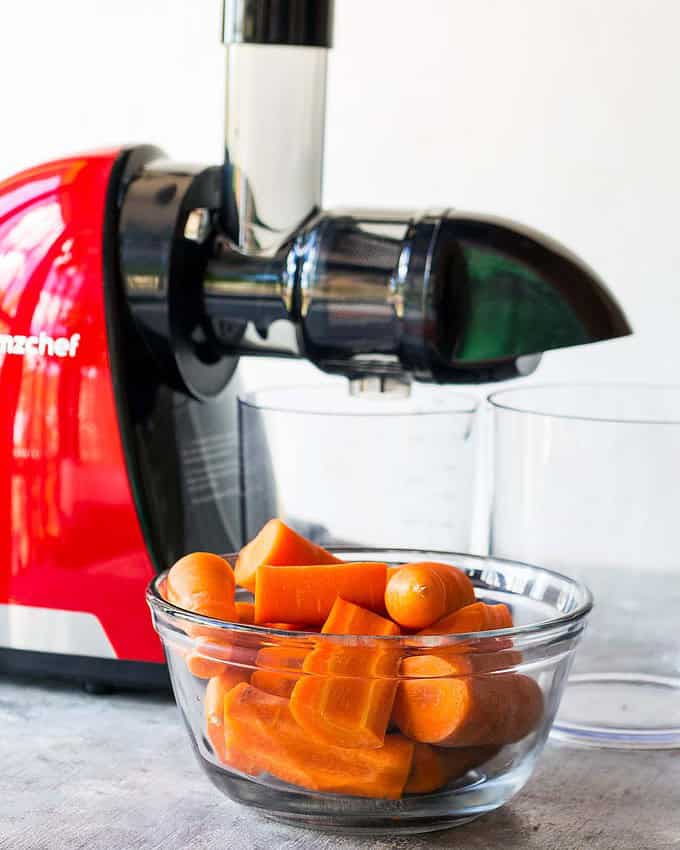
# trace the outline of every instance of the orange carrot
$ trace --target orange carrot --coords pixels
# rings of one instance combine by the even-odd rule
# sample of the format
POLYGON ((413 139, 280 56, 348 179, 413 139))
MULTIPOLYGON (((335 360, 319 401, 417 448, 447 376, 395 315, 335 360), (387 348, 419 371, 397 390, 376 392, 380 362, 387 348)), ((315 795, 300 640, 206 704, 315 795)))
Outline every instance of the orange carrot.
POLYGON ((400 631, 397 625, 389 620, 361 607, 338 596, 335 601, 321 630, 323 634, 341 634, 374 636, 385 635, 399 635, 400 631))
MULTIPOLYGON (((177 561, 168 573, 166 585, 168 600, 179 607, 195 613, 227 621, 235 621, 237 617, 234 596, 234 575, 228 562, 213 553, 197 552, 185 556, 177 561)), ((192 629, 193 634, 201 633, 200 627, 192 629)))
POLYGON ((209 679, 220 676, 227 668, 227 663, 231 656, 231 646, 225 643, 217 644, 214 639, 204 637, 196 640, 191 651, 186 657, 186 664, 190 673, 199 678, 209 679))
POLYGON ((246 668, 252 665, 257 652, 252 648, 232 643, 225 639, 204 636, 196 639, 191 650, 186 657, 187 668, 195 677, 208 679, 224 673, 230 668, 246 668))
POLYGON ((470 664, 471 672, 478 673, 490 673, 500 671, 512 671, 523 662, 523 654, 519 651, 513 650, 513 641, 509 638, 489 638, 487 639, 476 639, 471 641, 429 650, 428 654, 447 660, 453 657, 457 658, 464 657, 470 664))
POLYGON ((348 749, 318 742, 296 723, 290 711, 288 700, 266 693, 250 685, 242 684, 235 687, 226 695, 224 719, 227 761, 235 768, 250 775, 271 774, 284 781, 313 790, 355 796, 390 799, 399 799, 411 768, 414 744, 399 735, 387 735, 383 748, 375 749, 348 749))
POLYGON ((406 564, 390 575, 385 592, 385 604, 390 617, 401 625, 410 629, 422 629, 461 608, 474 602, 475 598, 473 585, 465 573, 451 565, 432 562, 406 564))
POLYGON ((537 726, 543 714, 543 696, 540 688, 532 678, 516 673, 484 675, 471 674, 471 664, 464 656, 444 658, 430 655, 404 658, 401 664, 401 678, 394 706, 392 720, 404 734, 417 741, 451 747, 501 746, 520 740, 537 726))
POLYGON ((303 663, 309 651, 305 648, 289 646, 270 646, 261 648, 254 663, 256 668, 251 677, 251 681, 254 686, 265 692, 283 697, 290 697, 294 687, 302 672, 303 663))
POLYGON ((453 654, 443 657, 434 654, 402 658, 400 669, 401 677, 393 708, 392 721, 403 733, 414 740, 425 743, 439 743, 448 739, 454 727, 461 702, 461 694, 465 696, 465 683, 469 680, 472 670, 470 662, 466 656, 453 654))
POLYGON ((241 668, 231 668, 222 674, 211 678, 207 684, 204 699, 204 713, 206 728, 206 734, 220 762, 226 762, 224 723, 224 701, 228 692, 238 684, 248 680, 247 672, 241 668))
POLYGON ((425 743, 416 743, 411 772, 403 793, 423 794, 432 792, 442 787, 452 780, 460 778, 473 768, 487 761, 498 752, 498 748, 482 747, 465 747, 453 749, 438 748, 425 743))
POLYGON ((488 638, 477 642, 468 656, 471 662, 473 669, 476 673, 490 673, 498 671, 509 671, 521 664, 523 660, 523 654, 519 651, 513 649, 513 638, 488 638))
POLYGON ((307 673, 313 664, 315 669, 321 671, 316 675, 307 675, 297 681, 291 695, 291 711, 297 722, 316 740, 347 748, 378 748, 383 745, 396 693, 398 659, 391 653, 356 647, 342 651, 316 650, 309 655, 314 657, 309 664, 305 662, 304 669, 307 673))
POLYGON ((278 622, 268 622, 261 624, 267 628, 281 630, 284 631, 305 631, 309 630, 309 627, 303 624, 298 623, 278 622))
POLYGON ((404 789, 404 793, 423 794, 430 793, 444 786, 449 780, 444 761, 436 748, 428 744, 416 743, 414 749, 411 771, 404 789))
MULTIPOLYGON (((307 674, 297 682, 291 696, 291 712, 299 724, 318 740, 344 747, 379 747, 383 745, 396 692, 399 650, 366 646, 339 646, 328 641, 310 653, 304 661, 303 670, 307 674)), ((324 633, 362 635, 394 635, 399 629, 390 621, 338 597, 322 629, 324 633)))
MULTIPOLYGON (((423 635, 438 634, 455 634, 483 632, 494 629, 509 628, 513 625, 509 609, 503 604, 490 604, 478 602, 458 610, 418 633, 423 635)), ((480 641, 470 646, 460 644, 439 650, 433 650, 432 654, 447 659, 452 654, 458 655, 466 652, 474 673, 489 673, 499 670, 506 670, 520 664, 523 659, 521 652, 512 651, 513 642, 511 638, 482 638, 480 633, 480 641)))
POLYGON ((489 604, 481 602, 477 602, 466 606, 422 629, 419 633, 424 635, 445 634, 458 634, 478 632, 498 629, 511 628, 513 624, 510 612, 505 604, 489 604))
MULTIPOLYGON (((313 543, 295 532, 279 519, 270 519, 253 540, 241 549, 236 563, 235 572, 236 583, 254 593, 256 571, 259 566, 266 564, 274 566, 341 563, 341 560, 323 548, 313 543)), ((271 620, 284 619, 272 617, 271 620)))
POLYGON ((384 594, 386 582, 386 565, 382 563, 348 563, 334 565, 260 566, 256 572, 255 623, 278 622, 303 623, 313 625, 322 625, 328 616, 337 596, 379 613, 384 610, 384 594))
POLYGON ((250 602, 238 601, 235 603, 238 622, 244 624, 254 624, 254 603, 250 602))
POLYGON ((450 780, 458 779, 470 770, 479 767, 492 760, 503 748, 498 745, 485 746, 452 748, 437 748, 439 753, 444 759, 450 780))

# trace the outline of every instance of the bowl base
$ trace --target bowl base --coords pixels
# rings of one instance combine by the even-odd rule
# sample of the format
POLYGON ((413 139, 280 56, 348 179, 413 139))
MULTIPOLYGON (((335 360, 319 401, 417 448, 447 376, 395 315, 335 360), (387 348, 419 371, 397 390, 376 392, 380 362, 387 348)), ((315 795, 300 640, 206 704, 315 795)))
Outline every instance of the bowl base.
POLYGON ((464 825, 481 817, 483 813, 456 817, 424 817, 406 821, 387 818, 382 821, 372 819, 370 824, 362 825, 359 821, 355 824, 343 822, 335 823, 327 818, 316 818, 312 816, 271 813, 261 813, 265 819, 298 828, 304 828, 331 834, 358 835, 413 835, 443 830, 464 825))
POLYGON ((249 807, 254 814, 286 825, 330 833, 354 835, 409 835, 447 829, 463 825, 504 805, 525 783, 532 769, 533 757, 500 777, 490 778, 478 771, 471 771, 460 783, 427 795, 407 795, 398 800, 385 800, 309 792, 271 779, 265 782, 217 766, 204 756, 194 745, 202 767, 214 785, 233 801, 249 807))
POLYGON ((680 678, 627 673, 576 674, 570 677, 551 735, 552 739, 578 746, 623 749, 665 749, 680 748, 680 678))

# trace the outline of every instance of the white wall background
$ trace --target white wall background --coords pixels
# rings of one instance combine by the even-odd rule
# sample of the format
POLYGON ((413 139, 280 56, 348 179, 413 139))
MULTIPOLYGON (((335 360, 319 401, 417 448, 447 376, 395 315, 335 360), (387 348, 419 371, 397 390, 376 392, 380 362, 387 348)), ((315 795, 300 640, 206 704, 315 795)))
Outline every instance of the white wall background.
MULTIPOLYGON (((677 0, 336 0, 336 46, 330 64, 325 192, 326 205, 411 206, 448 205, 506 215, 545 230, 584 257, 608 282, 629 315, 636 332, 632 338, 546 355, 535 379, 629 379, 675 382, 680 368, 680 67, 677 50, 680 12, 677 0)), ((0 5, 0 178, 59 154, 126 142, 155 142, 178 160, 219 161, 222 149, 223 49, 219 41, 220 0, 117 0, 113 3, 87 0, 1 0, 0 5)), ((246 366, 246 383, 319 380, 319 373, 304 364, 258 363, 246 366)))

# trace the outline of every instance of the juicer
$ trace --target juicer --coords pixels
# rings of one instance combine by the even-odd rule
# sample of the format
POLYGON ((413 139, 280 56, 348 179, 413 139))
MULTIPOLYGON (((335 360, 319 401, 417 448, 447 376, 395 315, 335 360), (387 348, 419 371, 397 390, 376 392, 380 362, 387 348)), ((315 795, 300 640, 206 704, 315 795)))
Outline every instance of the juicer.
POLYGON ((224 163, 197 167, 172 162, 156 147, 113 148, 40 165, 0 183, 0 552, 0 670, 60 673, 83 681, 151 685, 165 680, 164 657, 147 612, 143 590, 154 575, 190 550, 235 551, 242 543, 236 404, 238 359, 244 356, 305 357, 326 372, 348 376, 355 388, 404 386, 412 379, 446 384, 487 382, 531 373, 545 350, 611 339, 631 332, 625 316, 602 282, 582 261, 545 236, 512 222, 455 210, 324 210, 321 203, 327 53, 332 41, 333 0, 224 0, 223 35, 227 59, 224 163))

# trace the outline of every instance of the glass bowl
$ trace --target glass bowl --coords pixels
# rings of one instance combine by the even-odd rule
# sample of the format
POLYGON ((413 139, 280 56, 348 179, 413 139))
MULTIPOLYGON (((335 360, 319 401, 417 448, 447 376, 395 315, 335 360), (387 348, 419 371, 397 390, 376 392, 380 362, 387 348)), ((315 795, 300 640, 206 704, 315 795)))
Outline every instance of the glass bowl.
MULTIPOLYGON (((146 593, 155 628, 163 641, 175 696, 197 757, 213 784, 230 798, 278 821, 335 832, 385 834, 422 832, 463 824, 508 802, 528 781, 554 720, 574 653, 593 602, 589 590, 577 581, 539 567, 498 559, 429 551, 344 548, 333 551, 344 560, 385 562, 392 565, 418 561, 440 561, 462 568, 474 583, 478 599, 491 603, 504 602, 512 612, 514 628, 471 634, 383 637, 331 635, 217 621, 177 608, 162 597, 167 573, 159 574, 146 593), (319 705, 328 723, 349 715, 364 717, 386 711, 390 719, 385 741, 331 743, 308 724, 317 722, 319 705), (333 663, 301 665, 312 653, 333 663), (311 687, 311 701, 298 698, 311 687), (413 771, 402 793, 407 772, 413 771)), ((242 602, 253 597, 239 591, 242 602)))

